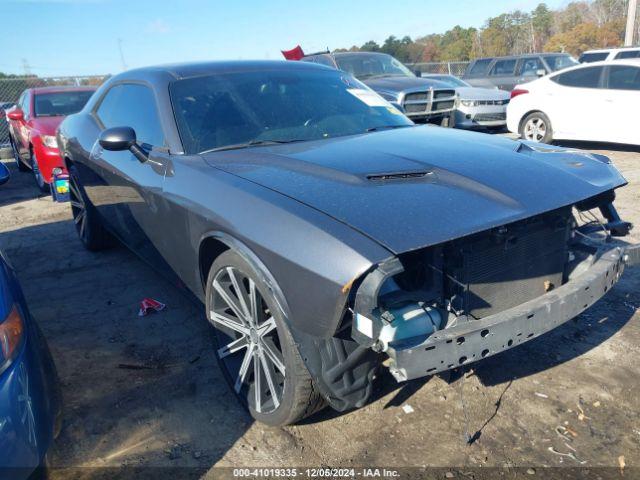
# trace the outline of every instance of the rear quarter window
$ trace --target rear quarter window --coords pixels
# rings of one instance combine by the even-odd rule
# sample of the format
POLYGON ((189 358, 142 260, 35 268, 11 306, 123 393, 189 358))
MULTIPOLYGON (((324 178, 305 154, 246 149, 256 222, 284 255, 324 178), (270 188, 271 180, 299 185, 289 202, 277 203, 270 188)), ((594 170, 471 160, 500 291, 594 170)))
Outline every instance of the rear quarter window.
POLYGON ((637 91, 640 90, 640 67, 636 67, 623 65, 611 66, 609 70, 608 81, 608 88, 618 90, 633 90, 637 91))

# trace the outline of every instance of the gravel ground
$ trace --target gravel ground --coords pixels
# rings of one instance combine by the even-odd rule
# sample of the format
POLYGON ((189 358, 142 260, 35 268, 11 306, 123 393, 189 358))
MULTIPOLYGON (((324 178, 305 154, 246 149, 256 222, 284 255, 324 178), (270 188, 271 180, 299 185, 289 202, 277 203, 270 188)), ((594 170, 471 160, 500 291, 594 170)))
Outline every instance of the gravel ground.
MULTIPOLYGON (((628 269, 620 283, 587 313, 546 335, 520 347, 485 360, 462 376, 428 378, 398 386, 388 375, 381 375, 373 402, 359 410, 341 415, 326 409, 297 427, 273 428, 254 423, 236 403, 213 358, 209 329, 200 307, 193 305, 182 293, 121 246, 100 254, 84 251, 77 240, 68 204, 53 204, 49 197, 39 197, 30 173, 19 173, 11 162, 12 180, 0 189, 0 246, 15 265, 33 315, 47 336, 61 378, 65 407, 63 428, 51 455, 53 467, 185 466, 212 472, 213 466, 425 466, 465 468, 482 467, 602 466, 619 468, 621 456, 628 467, 640 465, 640 371, 637 367, 640 354, 640 269, 628 269), (168 304, 166 311, 140 318, 137 314, 139 301, 150 296, 168 304), (475 439, 471 445, 465 444, 465 430, 475 439), (566 429, 569 441, 557 433, 558 427, 566 429)), ((640 151, 589 143, 576 146, 609 155, 630 182, 619 194, 617 205, 622 217, 640 225, 640 151)), ((52 478, 67 478, 62 470, 53 470, 52 478)), ((633 240, 640 241, 639 230, 633 240)))

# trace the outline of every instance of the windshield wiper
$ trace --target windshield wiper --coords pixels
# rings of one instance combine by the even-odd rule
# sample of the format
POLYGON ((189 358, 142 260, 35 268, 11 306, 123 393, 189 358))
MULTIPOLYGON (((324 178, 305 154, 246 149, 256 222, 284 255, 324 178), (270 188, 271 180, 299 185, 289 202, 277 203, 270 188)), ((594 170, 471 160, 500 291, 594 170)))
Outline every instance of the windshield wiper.
POLYGON ((395 129, 399 128, 412 127, 416 125, 383 125, 385 126, 381 126, 371 127, 366 129, 366 132, 372 132, 384 130, 395 129))
POLYGON ((304 139, 291 139, 287 140, 254 140, 247 142, 240 143, 227 145, 206 150, 199 153, 202 154, 220 151, 232 150, 241 149, 260 146, 264 146, 284 144, 307 141, 304 139))

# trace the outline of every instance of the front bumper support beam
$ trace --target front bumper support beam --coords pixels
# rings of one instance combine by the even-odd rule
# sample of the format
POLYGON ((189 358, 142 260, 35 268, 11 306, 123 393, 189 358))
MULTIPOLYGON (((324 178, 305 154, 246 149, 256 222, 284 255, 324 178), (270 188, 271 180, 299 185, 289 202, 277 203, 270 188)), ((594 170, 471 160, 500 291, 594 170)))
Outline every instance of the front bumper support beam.
POLYGON ((640 246, 609 247, 598 256, 589 269, 578 277, 534 300, 490 316, 435 332, 420 344, 405 348, 398 347, 389 349, 388 353, 391 359, 390 372, 399 382, 437 373, 471 363, 509 349, 541 335, 582 313, 603 296, 619 279, 626 265, 640 263, 640 246))

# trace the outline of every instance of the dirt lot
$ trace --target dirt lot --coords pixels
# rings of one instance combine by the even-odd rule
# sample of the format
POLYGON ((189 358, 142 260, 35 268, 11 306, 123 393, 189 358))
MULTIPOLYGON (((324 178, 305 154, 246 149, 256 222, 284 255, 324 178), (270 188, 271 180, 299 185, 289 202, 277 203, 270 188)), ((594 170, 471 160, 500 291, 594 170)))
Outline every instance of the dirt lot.
MULTIPOLYGON (((48 338, 61 377, 65 406, 63 428, 52 455, 52 466, 193 466, 208 470, 215 466, 454 466, 460 468, 499 466, 606 466, 618 468, 621 455, 628 467, 640 465, 640 312, 640 269, 628 270, 619 285, 590 311, 543 337, 478 364, 461 379, 429 378, 399 386, 387 375, 382 375, 373 401, 361 410, 339 415, 326 409, 301 425, 275 429, 254 423, 235 402, 214 360, 208 327, 201 309, 123 247, 97 254, 84 251, 77 240, 68 204, 53 204, 49 197, 39 197, 30 174, 19 173, 11 163, 13 179, 0 189, 0 245, 17 269, 32 312, 48 338), (151 296, 169 305, 165 311, 141 318, 136 315, 140 299, 151 296), (466 445, 462 397, 466 408, 472 445, 466 445), (558 426, 570 439, 560 437, 558 426)), ((640 152, 625 149, 603 150, 601 145, 580 145, 610 155, 631 184, 620 192, 617 204, 622 217, 640 225, 640 152)), ((640 228, 633 239, 640 242, 640 228)))

